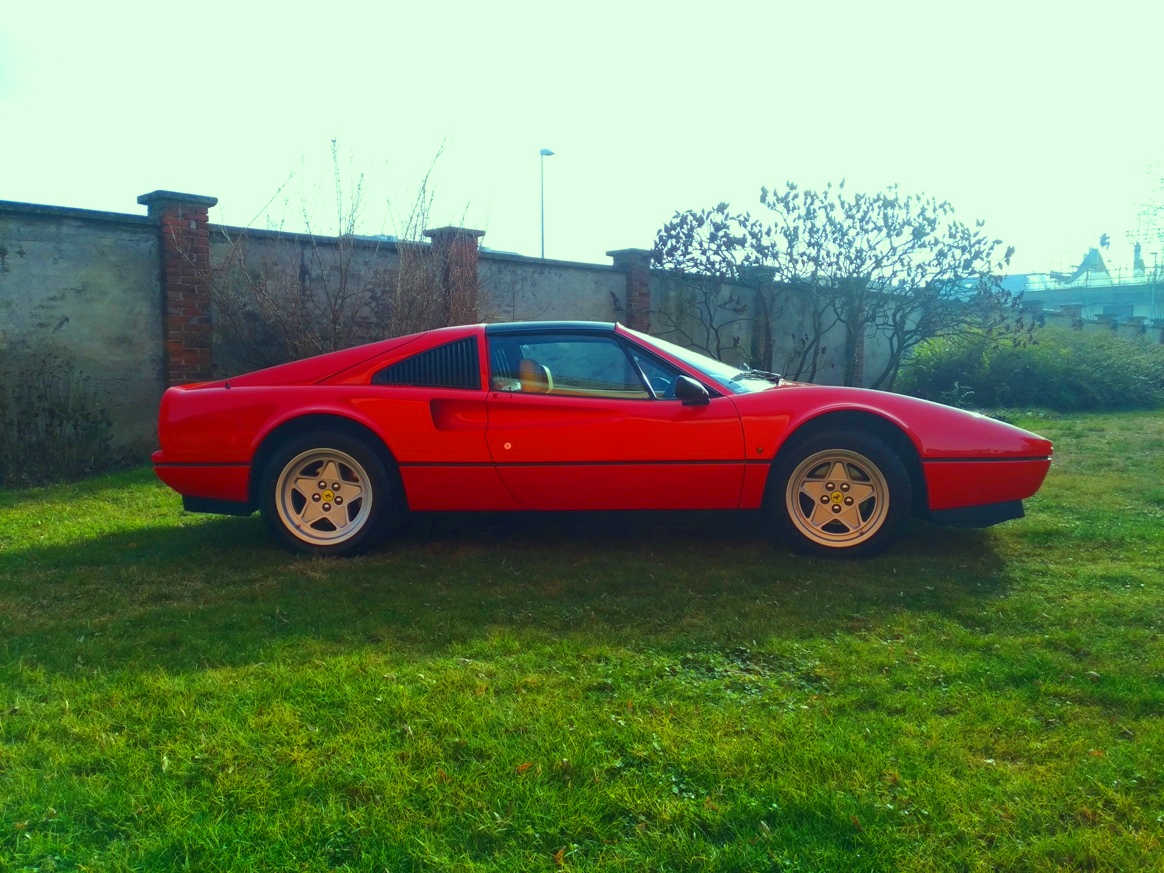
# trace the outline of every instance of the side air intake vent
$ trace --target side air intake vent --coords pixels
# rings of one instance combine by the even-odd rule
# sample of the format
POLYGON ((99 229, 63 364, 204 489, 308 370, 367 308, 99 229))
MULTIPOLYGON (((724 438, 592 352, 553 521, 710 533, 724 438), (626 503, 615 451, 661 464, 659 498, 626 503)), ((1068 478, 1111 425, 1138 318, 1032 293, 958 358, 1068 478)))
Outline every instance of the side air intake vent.
POLYGON ((480 390, 481 384, 477 337, 470 337, 420 353, 391 365, 379 371, 373 376, 372 383, 382 385, 451 388, 480 390))

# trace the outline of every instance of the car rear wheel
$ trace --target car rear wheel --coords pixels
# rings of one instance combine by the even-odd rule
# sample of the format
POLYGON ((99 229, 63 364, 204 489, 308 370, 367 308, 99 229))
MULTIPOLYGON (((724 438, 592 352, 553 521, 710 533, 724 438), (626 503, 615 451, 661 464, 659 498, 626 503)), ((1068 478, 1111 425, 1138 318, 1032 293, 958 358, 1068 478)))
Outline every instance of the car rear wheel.
POLYGON ((776 493, 770 494, 768 508, 777 531, 799 551, 813 554, 846 557, 867 557, 878 553, 890 544, 911 512, 912 500, 909 476, 900 458, 884 442, 869 433, 830 431, 812 435, 793 444, 780 454, 772 475, 776 493))
POLYGON ((309 554, 342 556, 359 553, 372 547, 383 537, 391 522, 399 513, 402 502, 397 476, 364 441, 340 432, 321 431, 298 437, 280 446, 265 465, 261 481, 260 509, 269 531, 280 544, 294 551, 309 554))

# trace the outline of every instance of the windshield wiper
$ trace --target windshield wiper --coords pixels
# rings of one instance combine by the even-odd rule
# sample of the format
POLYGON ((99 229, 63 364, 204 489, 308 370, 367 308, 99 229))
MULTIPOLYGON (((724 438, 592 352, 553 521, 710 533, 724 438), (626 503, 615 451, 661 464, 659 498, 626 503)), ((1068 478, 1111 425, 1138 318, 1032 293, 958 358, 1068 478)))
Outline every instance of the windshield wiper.
POLYGON ((767 381, 774 383, 779 383, 783 378, 781 374, 751 368, 747 368, 732 377, 732 381, 749 378, 767 381))

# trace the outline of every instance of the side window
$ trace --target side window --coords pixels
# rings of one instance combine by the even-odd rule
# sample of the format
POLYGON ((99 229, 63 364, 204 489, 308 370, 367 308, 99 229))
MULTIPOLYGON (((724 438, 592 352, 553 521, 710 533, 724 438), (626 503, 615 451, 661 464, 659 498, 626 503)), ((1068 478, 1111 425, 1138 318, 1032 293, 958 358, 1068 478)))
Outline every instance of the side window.
POLYGON ((527 393, 647 399, 651 396, 643 382, 636 367, 616 340, 606 336, 549 334, 540 336, 506 336, 491 343, 491 383, 494 390, 518 391, 527 393))
POLYGON ((676 378, 682 373, 673 367, 653 357, 635 349, 631 354, 634 361, 646 378, 655 397, 666 399, 671 399, 675 397, 674 390, 676 378))
POLYGON ((481 384, 477 337, 471 337, 431 349, 401 360, 378 371, 372 377, 372 384, 404 386, 450 388, 480 390, 481 384))

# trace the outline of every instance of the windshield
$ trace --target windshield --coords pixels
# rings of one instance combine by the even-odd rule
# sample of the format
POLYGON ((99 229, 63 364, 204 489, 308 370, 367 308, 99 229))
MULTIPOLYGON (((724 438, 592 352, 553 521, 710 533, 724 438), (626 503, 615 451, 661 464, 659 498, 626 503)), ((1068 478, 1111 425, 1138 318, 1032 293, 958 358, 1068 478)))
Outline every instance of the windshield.
POLYGON ((751 370, 745 365, 732 365, 672 343, 628 328, 623 329, 647 345, 663 351, 699 371, 717 384, 735 394, 749 393, 765 390, 779 383, 779 378, 775 374, 751 370))

